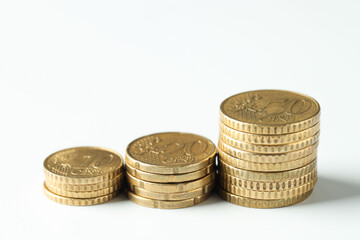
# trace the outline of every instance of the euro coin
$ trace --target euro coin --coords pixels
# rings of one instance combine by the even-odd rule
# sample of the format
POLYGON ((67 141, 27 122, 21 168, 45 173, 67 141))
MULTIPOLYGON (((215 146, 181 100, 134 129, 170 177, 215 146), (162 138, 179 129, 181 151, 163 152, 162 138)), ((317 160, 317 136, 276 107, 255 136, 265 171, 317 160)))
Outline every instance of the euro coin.
POLYGON ((286 179, 282 181, 252 181, 236 177, 221 171, 219 173, 219 181, 223 181, 236 187, 243 188, 256 191, 282 191, 291 189, 296 188, 301 185, 309 183, 317 178, 317 170, 316 168, 309 173, 299 177, 291 179, 286 179))
POLYGON ((121 186, 120 184, 115 184, 115 185, 105 188, 96 190, 88 191, 69 191, 58 188, 52 185, 46 185, 47 189, 55 194, 65 197, 74 198, 93 198, 102 196, 107 195, 120 190, 121 186))
POLYGON ((47 197, 51 200, 62 204, 76 206, 86 206, 100 204, 108 201, 112 199, 117 196, 118 192, 113 192, 109 194, 106 195, 93 198, 84 198, 86 199, 78 198, 71 198, 62 196, 55 194, 48 189, 44 182, 44 186, 43 189, 46 196, 47 197))
POLYGON ((292 188, 284 190, 263 191, 251 190, 250 190, 246 188, 238 187, 230 183, 226 182, 222 180, 219 181, 219 186, 223 189, 230 193, 240 196, 255 199, 263 199, 267 200, 274 199, 283 199, 295 197, 295 196, 303 194, 313 189, 316 183, 317 179, 315 177, 315 179, 305 184, 292 188))
POLYGON ((296 142, 279 145, 266 145, 252 144, 236 140, 229 137, 221 132, 220 131, 219 138, 220 140, 231 147, 245 151, 264 154, 275 154, 291 152, 300 150, 305 148, 311 146, 318 141, 320 133, 318 132, 314 135, 308 138, 296 142))
POLYGON ((187 133, 169 132, 167 133, 158 133, 142 137, 135 140, 129 144, 126 150, 126 162, 132 167, 145 172, 160 174, 179 174, 192 172, 200 170, 214 163, 216 152, 216 146, 208 139, 198 135, 187 133))
POLYGON ((110 180, 118 176, 123 171, 123 161, 121 155, 111 150, 95 147, 76 147, 78 148, 73 148, 62 150, 51 155, 44 161, 44 169, 46 178, 56 182, 62 183, 79 185, 84 184, 94 184, 110 180))
POLYGON ((136 178, 127 172, 126 175, 127 177, 127 181, 131 184, 149 191, 159 192, 162 193, 183 192, 193 190, 199 188, 212 182, 215 180, 215 173, 212 173, 202 178, 192 181, 180 183, 156 183, 144 181, 136 178))
POLYGON ((307 174, 316 169, 317 160, 316 159, 307 165, 303 166, 303 167, 287 171, 275 172, 258 172, 245 170, 236 168, 227 164, 219 158, 219 171, 221 171, 238 178, 244 179, 249 181, 270 182, 284 181, 285 180, 299 178, 307 174))
POLYGON ((135 177, 142 180, 151 182, 164 183, 178 183, 190 181, 198 179, 203 177, 215 171, 215 165, 213 162, 212 164, 204 168, 194 172, 179 174, 155 174, 142 171, 135 168, 134 168, 128 164, 126 166, 126 171, 135 177))
POLYGON ((220 121, 220 131, 231 138, 244 142, 252 144, 269 145, 281 145, 300 141, 310 137, 314 135, 318 132, 320 128, 320 124, 319 122, 312 127, 309 128, 302 131, 288 134, 272 135, 263 135, 247 133, 238 131, 227 126, 220 121))
POLYGON ((302 149, 295 151, 285 153, 271 154, 262 154, 240 150, 236 148, 230 146, 219 140, 218 145, 218 149, 229 155, 243 160, 264 163, 274 163, 292 161, 298 159, 303 158, 313 153, 317 153, 318 143, 319 142, 317 142, 312 145, 302 149))
POLYGON ((184 192, 178 192, 162 193, 158 192, 148 191, 140 187, 138 187, 132 184, 128 183, 129 190, 133 192, 134 194, 147 198, 161 200, 173 201, 176 200, 183 200, 197 197, 203 195, 212 191, 215 185, 215 181, 211 183, 206 185, 202 187, 184 192))
POLYGON ((84 192, 95 191, 101 189, 107 188, 114 185, 118 184, 122 184, 121 183, 123 179, 123 175, 122 173, 116 177, 112 179, 107 181, 94 184, 77 185, 58 182, 54 181, 50 178, 50 179, 45 178, 45 182, 47 186, 51 185, 57 188, 61 189, 65 191, 78 192, 84 192))
POLYGON ((269 200, 259 199, 255 199, 239 196, 228 192, 220 188, 218 188, 218 192, 220 196, 221 197, 225 200, 231 203, 242 206, 246 207, 257 208, 278 208, 292 205, 300 202, 303 201, 310 196, 313 190, 311 190, 305 193, 290 198, 278 199, 269 200))
POLYGON ((211 192, 205 194, 200 196, 184 200, 170 201, 162 200, 158 200, 146 198, 135 194, 130 191, 126 191, 128 198, 135 203, 146 207, 156 208, 163 209, 175 209, 189 207, 204 202, 210 196, 211 192))
POLYGON ((272 135, 292 133, 302 131, 317 124, 320 117, 320 106, 317 101, 310 97, 294 92, 278 90, 258 90, 238 94, 230 97, 223 101, 220 107, 220 120, 227 126, 233 129, 243 132, 266 135, 272 135))
POLYGON ((311 154, 302 158, 284 162, 272 163, 264 163, 248 161, 236 158, 229 155, 225 153, 219 149, 218 151, 219 153, 219 158, 224 162, 233 167, 251 171, 268 172, 274 172, 285 171, 294 169, 299 168, 310 163, 311 162, 316 158, 317 154, 318 153, 314 152, 311 154))

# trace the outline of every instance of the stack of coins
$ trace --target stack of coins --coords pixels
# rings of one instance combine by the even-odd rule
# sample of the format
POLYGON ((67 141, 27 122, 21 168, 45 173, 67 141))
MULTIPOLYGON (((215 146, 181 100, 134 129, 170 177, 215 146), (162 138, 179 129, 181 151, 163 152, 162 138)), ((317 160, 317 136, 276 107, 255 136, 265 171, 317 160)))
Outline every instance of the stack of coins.
POLYGON ((271 208, 287 206, 297 203, 307 198, 311 193, 317 180, 317 173, 316 162, 319 133, 320 106, 317 101, 307 96, 293 92, 276 90, 260 90, 237 94, 223 101, 220 107, 220 131, 218 147, 219 155, 219 193, 221 197, 232 203, 248 207, 261 208, 271 208))
POLYGON ((205 138, 194 134, 180 133, 162 133, 154 134, 142 137, 135 140, 128 145, 125 158, 126 163, 127 195, 130 200, 140 205, 154 208, 171 209, 189 207, 204 201, 210 196, 215 184, 215 164, 216 146, 209 140, 205 138))
POLYGON ((50 199, 56 202, 68 205, 83 206, 99 204, 108 201, 117 195, 121 187, 121 182, 123 178, 123 158, 117 153, 108 149, 93 147, 79 147, 62 150, 51 155, 44 161, 45 182, 44 185, 44 194, 50 199))

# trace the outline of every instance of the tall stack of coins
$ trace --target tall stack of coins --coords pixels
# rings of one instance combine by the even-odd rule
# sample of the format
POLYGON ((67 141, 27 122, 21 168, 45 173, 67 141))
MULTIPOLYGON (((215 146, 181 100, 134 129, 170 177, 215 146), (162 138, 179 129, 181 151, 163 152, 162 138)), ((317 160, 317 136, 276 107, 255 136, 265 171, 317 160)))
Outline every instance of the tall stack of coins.
POLYGON ((44 186, 44 194, 50 199, 56 202, 68 205, 83 206, 99 204, 108 201, 117 195, 121 187, 121 181, 123 178, 123 160, 119 153, 106 149, 94 147, 78 147, 63 150, 55 153, 46 158, 44 162, 45 181, 44 186))
POLYGON ((126 162, 127 195, 130 200, 140 205, 154 208, 171 209, 189 207, 204 201, 210 196, 215 184, 215 164, 216 146, 209 140, 203 137, 193 134, 172 132, 174 133, 162 133, 154 134, 142 137, 135 140, 128 145, 125 158, 126 162))
POLYGON ((319 133, 320 106, 317 101, 307 96, 293 92, 276 90, 260 90, 237 94, 223 101, 220 107, 220 131, 218 147, 219 155, 219 193, 221 197, 232 203, 248 207, 261 208, 271 208, 287 206, 297 203, 307 198, 311 193, 317 180, 317 173, 316 162, 319 133))

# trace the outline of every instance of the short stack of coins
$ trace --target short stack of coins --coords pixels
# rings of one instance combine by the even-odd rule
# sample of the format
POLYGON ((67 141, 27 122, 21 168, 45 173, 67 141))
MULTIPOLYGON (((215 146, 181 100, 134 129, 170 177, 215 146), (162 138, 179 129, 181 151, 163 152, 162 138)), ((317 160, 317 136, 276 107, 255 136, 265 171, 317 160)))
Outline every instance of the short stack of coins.
POLYGON ((121 155, 111 150, 95 147, 78 147, 62 150, 55 153, 46 158, 44 162, 45 181, 44 184, 44 193, 49 199, 62 204, 78 206, 85 206, 99 204, 110 200, 117 196, 122 184, 124 167, 121 155))
POLYGON ((220 130, 218 146, 219 158, 219 183, 218 190, 221 197, 230 202, 242 206, 258 208, 272 208, 288 206, 303 201, 311 194, 317 179, 317 151, 319 136, 319 129, 320 107, 317 101, 307 96, 293 92, 277 90, 260 90, 237 94, 223 101, 220 107, 220 130))
POLYGON ((130 200, 140 205, 153 208, 170 209, 189 207, 204 201, 209 197, 215 185, 215 166, 216 146, 209 140, 205 138, 194 134, 172 132, 153 134, 139 138, 130 143, 127 148, 125 158, 126 165, 127 195, 130 200))

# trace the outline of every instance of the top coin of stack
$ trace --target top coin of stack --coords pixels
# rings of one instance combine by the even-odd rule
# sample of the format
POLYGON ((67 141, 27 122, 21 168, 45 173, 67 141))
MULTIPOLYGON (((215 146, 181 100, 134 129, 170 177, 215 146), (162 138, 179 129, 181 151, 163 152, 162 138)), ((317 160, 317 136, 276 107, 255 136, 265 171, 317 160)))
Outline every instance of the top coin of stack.
POLYGON ((208 198, 214 186, 215 174, 215 164, 216 146, 209 140, 203 137, 192 134, 171 132, 173 133, 162 133, 154 134, 142 137, 135 140, 128 145, 125 156, 126 164, 126 172, 128 189, 127 193, 130 200, 140 205, 148 207, 168 209, 188 207, 204 201, 208 198))
POLYGON ((84 206, 89 205, 93 205, 105 202, 115 197, 121 188, 121 181, 123 178, 123 160, 120 154, 108 149, 93 147, 78 147, 63 150, 50 155, 44 162, 45 181, 44 186, 44 194, 50 199, 56 202, 68 205, 84 206))
POLYGON ((259 90, 237 94, 223 101, 220 107, 220 131, 218 147, 219 155, 219 193, 225 199, 236 204, 251 207, 264 208, 281 207, 297 203, 307 198, 311 193, 317 179, 316 164, 317 150, 319 135, 319 129, 320 107, 317 101, 307 96, 293 92, 277 90, 259 90))

